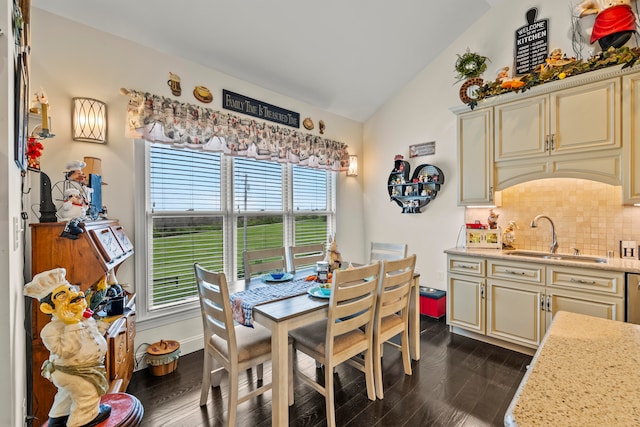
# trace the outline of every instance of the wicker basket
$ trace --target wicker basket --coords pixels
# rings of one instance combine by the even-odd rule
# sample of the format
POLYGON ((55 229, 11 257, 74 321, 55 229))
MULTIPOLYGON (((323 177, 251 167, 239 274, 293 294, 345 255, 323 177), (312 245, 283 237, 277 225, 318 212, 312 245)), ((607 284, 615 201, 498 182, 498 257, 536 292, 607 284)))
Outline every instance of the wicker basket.
POLYGON ((151 375, 156 376, 162 376, 171 373, 177 368, 180 351, 180 344, 176 341, 166 340, 160 340, 162 341, 150 345, 147 349, 145 358, 151 375))

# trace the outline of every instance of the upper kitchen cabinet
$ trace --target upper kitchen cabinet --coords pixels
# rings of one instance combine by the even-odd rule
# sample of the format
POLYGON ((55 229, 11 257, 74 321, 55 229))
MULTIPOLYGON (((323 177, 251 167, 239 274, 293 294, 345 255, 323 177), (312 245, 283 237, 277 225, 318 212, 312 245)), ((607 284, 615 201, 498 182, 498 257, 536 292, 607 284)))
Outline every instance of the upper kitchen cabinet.
POLYGON ((623 77, 623 89, 624 93, 623 102, 623 140, 624 160, 623 167, 624 171, 623 192, 623 204, 635 204, 640 203, 640 73, 637 73, 623 77))
POLYGON ((545 95, 495 106, 495 163, 508 160, 528 159, 561 154, 582 153, 587 151, 604 150, 620 147, 621 95, 619 77, 562 90, 545 95))
POLYGON ((548 178, 581 178, 623 187, 623 199, 626 204, 640 203, 640 124, 640 67, 631 68, 613 67, 540 85, 520 93, 513 92, 484 99, 471 111, 466 107, 455 107, 451 110, 457 114, 459 166, 458 205, 493 205, 494 195, 511 186, 532 180, 548 178))
POLYGON ((459 172, 458 189, 458 205, 473 205, 492 204, 494 199, 493 174, 493 110, 488 108, 457 115, 458 149, 458 168, 459 172))
POLYGON ((510 186, 535 179, 558 177, 568 177, 590 179, 613 185, 620 185, 622 177, 621 152, 621 80, 617 77, 551 92, 546 94, 495 106, 495 189, 501 190, 510 186))

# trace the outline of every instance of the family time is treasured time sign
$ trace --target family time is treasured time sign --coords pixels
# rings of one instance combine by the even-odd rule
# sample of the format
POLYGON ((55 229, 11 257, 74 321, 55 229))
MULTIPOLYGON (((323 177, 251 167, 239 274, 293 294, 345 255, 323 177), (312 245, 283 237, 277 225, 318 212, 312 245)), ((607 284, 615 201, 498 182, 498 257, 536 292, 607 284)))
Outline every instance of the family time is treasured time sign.
POLYGON ((274 122, 284 125, 299 128, 300 122, 300 115, 299 113, 288 110, 251 98, 223 89, 223 108, 255 117, 274 122))
POLYGON ((517 29, 515 33, 515 75, 523 75, 532 72, 539 64, 544 64, 548 54, 548 19, 536 21, 537 11, 536 7, 526 11, 527 25, 517 29))

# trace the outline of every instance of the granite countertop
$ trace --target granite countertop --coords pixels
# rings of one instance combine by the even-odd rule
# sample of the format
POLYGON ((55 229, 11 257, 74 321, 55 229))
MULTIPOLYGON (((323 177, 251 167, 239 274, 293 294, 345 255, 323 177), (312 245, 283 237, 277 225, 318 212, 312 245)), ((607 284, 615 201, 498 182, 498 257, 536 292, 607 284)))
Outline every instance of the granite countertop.
POLYGON ((551 326, 536 353, 505 415, 505 426, 640 426, 640 325, 626 323, 561 311, 556 314, 551 326))
MULTIPOLYGON (((640 260, 635 260, 616 258, 610 258, 606 259, 606 263, 601 263, 577 261, 550 259, 508 255, 513 250, 487 249, 465 248, 453 248, 443 251, 448 254, 452 254, 490 258, 506 259, 511 261, 530 262, 585 268, 614 271, 633 273, 640 273, 640 260)), ((583 255, 586 257, 592 257, 592 255, 583 255)))

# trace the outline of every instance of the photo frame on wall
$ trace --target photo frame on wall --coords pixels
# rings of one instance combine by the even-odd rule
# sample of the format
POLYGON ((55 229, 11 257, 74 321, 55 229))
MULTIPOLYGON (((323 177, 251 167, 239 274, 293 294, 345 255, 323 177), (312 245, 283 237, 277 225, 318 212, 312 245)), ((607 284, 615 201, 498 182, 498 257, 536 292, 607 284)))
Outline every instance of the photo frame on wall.
POLYGON ((26 53, 22 52, 16 56, 15 75, 15 100, 14 104, 15 108, 15 129, 14 158, 18 168, 22 171, 27 171, 27 149, 28 127, 28 95, 29 91, 28 87, 29 81, 26 63, 26 53))

